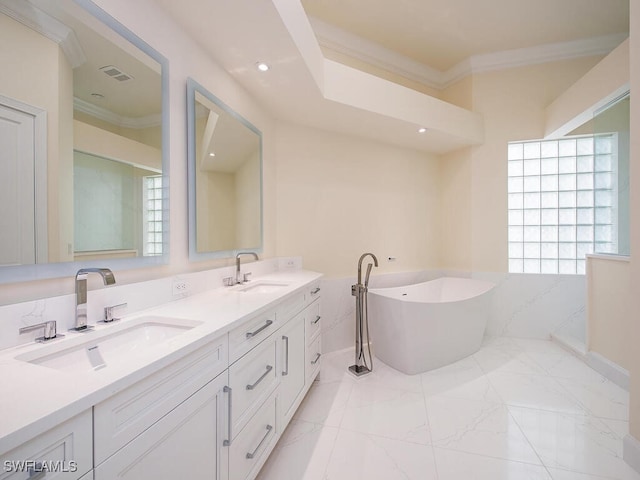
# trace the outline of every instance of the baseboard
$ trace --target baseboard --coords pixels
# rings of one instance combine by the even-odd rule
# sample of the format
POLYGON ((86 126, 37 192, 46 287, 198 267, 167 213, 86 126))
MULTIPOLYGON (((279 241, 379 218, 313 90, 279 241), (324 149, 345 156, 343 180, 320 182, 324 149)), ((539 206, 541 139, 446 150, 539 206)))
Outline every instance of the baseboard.
POLYGON ((627 464, 640 473, 640 442, 636 438, 629 434, 627 434, 623 440, 623 458, 627 464))
POLYGON ((567 336, 559 335, 556 333, 552 333, 550 336, 551 340, 566 350, 583 360, 585 360, 586 354, 586 350, 585 346, 576 339, 567 336))
POLYGON ((596 352, 590 351, 586 354, 585 361, 589 366, 608 379, 622 388, 628 391, 629 389, 629 372, 625 369, 596 352))
POLYGON ((552 334, 550 339, 584 362, 603 376, 627 391, 629 390, 629 372, 622 367, 596 352, 585 350, 583 345, 573 341, 569 338, 552 334))

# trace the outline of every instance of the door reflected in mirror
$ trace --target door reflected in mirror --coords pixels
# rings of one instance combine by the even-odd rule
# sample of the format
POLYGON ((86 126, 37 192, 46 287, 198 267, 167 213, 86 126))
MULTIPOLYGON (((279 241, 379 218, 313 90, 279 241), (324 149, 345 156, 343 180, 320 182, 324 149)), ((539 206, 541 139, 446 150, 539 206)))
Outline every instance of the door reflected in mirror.
MULTIPOLYGON (((21 266, 108 260, 162 255, 162 241, 156 242, 163 231, 162 186, 159 200, 160 210, 148 211, 149 197, 148 178, 163 178, 163 83, 165 59, 89 1, 0 0, 0 59, 5 67, 0 78, 0 166, 5 174, 0 187, 3 206, 0 217, 0 267, 13 267, 7 281, 19 279, 14 273, 21 266), (150 226, 150 216, 157 222, 150 226)), ((57 276, 55 269, 47 268, 45 276, 57 276)), ((136 262, 127 267, 144 265, 136 262)))
POLYGON ((262 247, 262 227, 261 134, 257 129, 196 82, 190 79, 188 85, 190 235, 190 255, 192 259, 200 259, 233 255, 233 251, 246 250, 259 251, 262 247))

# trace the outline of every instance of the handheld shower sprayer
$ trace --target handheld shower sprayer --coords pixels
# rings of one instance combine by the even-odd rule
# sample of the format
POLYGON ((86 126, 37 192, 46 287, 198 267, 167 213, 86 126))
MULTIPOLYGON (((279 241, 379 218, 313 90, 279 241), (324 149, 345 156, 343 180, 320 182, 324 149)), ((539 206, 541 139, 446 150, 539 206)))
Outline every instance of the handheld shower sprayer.
POLYGON ((365 289, 368 287, 369 279, 371 271, 373 267, 373 264, 369 263, 367 267, 367 271, 366 272, 364 285, 365 289))
POLYGON ((349 371, 358 376, 363 375, 372 371, 373 367, 368 324, 368 312, 367 293, 370 276, 373 266, 378 267, 378 261, 376 256, 371 253, 364 253, 360 258, 358 262, 358 268, 357 283, 352 286, 352 295, 356 297, 356 341, 355 364, 349 367, 349 371), (362 262, 367 256, 371 256, 374 262, 368 264, 365 275, 364 284, 362 284, 362 262), (365 341, 365 335, 369 362, 367 365, 367 360, 364 349, 365 341))

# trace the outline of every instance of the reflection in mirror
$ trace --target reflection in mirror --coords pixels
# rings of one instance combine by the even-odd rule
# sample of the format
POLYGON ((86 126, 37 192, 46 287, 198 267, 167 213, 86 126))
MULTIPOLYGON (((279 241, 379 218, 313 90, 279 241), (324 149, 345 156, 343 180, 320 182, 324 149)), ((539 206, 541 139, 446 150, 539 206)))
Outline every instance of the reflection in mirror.
POLYGON ((192 260, 228 256, 239 250, 261 251, 262 244, 261 132, 196 82, 189 78, 188 85, 189 174, 190 256, 192 260))
POLYGON ((107 259, 111 268, 132 268, 165 262, 162 234, 165 215, 162 206, 167 178, 163 178, 165 131, 167 127, 162 115, 167 101, 163 86, 166 81, 166 59, 88 0, 50 2, 46 0, 0 0, 0 59, 5 67, 0 78, 0 166, 5 174, 0 181, 0 200, 4 207, 0 214, 0 282, 17 281, 66 275, 94 261, 103 268, 107 259))

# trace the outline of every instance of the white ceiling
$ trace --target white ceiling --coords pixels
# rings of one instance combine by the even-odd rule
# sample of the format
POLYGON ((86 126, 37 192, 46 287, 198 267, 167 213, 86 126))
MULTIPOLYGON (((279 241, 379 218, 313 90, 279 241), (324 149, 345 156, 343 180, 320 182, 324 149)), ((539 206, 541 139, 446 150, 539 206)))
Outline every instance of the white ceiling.
MULTIPOLYGON (((474 143, 451 134, 432 130, 422 135, 416 135, 416 123, 372 112, 326 99, 317 80, 317 72, 309 69, 308 57, 303 58, 292 36, 291 23, 285 24, 277 8, 300 9, 302 22, 298 16, 296 30, 309 30, 309 37, 315 38, 297 0, 155 0, 165 11, 260 103, 277 118, 327 130, 341 132, 428 152, 441 153, 474 143), (255 70, 256 61, 266 61, 273 67, 266 75, 255 70)), ((539 42, 545 43, 562 42, 596 36, 625 33, 628 28, 628 0, 538 0, 531 2, 516 0, 440 0, 367 0, 365 9, 361 0, 303 0, 307 13, 340 29, 348 28, 352 38, 366 38, 367 42, 377 44, 401 58, 408 58, 438 72, 480 54, 535 46, 539 42)), ((320 55, 318 41, 315 47, 320 55)))

